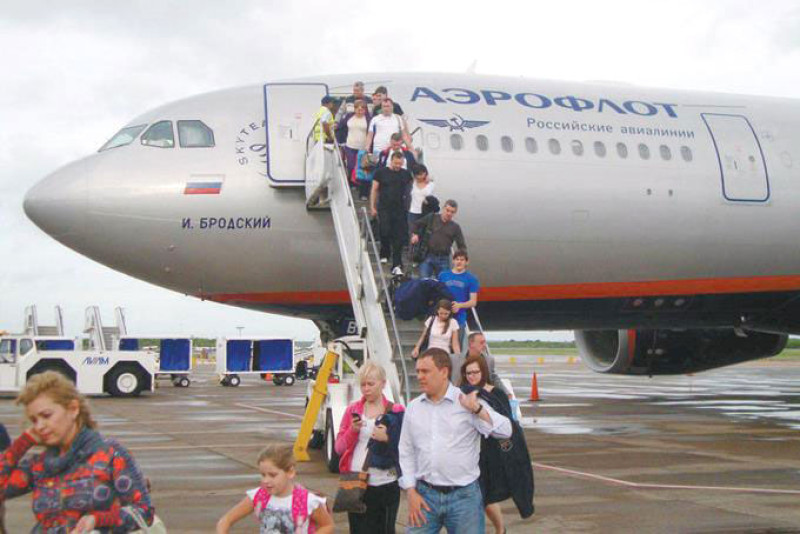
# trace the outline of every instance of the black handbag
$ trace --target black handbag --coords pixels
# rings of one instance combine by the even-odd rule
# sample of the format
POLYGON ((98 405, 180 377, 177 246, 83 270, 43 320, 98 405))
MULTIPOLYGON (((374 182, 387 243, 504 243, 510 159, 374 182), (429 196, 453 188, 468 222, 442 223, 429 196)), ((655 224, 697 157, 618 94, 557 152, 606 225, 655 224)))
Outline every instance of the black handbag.
MULTIPOLYGON (((372 454, 371 450, 368 449, 364 462, 360 471, 356 471, 345 473, 340 475, 338 490, 334 500, 333 508, 333 512, 366 513, 366 505, 364 502, 364 496, 368 486, 369 475, 368 471, 372 454)), ((389 403, 384 411, 384 414, 390 411, 393 405, 389 403)))
POLYGON ((418 242, 414 245, 412 247, 411 255, 414 262, 419 264, 423 262, 428 254, 430 235, 431 237, 434 215, 432 214, 419 238, 418 242))

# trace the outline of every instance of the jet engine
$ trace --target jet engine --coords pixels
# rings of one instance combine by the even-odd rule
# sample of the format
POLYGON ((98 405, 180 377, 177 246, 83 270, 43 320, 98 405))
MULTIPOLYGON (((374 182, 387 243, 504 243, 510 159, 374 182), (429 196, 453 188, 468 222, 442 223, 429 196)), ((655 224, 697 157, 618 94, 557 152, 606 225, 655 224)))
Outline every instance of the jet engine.
POLYGON ((633 375, 669 375, 693 373, 777 355, 786 346, 788 335, 781 334, 725 329, 706 329, 702 330, 589 330, 575 331, 576 342, 582 359, 593 371, 603 373, 633 375))

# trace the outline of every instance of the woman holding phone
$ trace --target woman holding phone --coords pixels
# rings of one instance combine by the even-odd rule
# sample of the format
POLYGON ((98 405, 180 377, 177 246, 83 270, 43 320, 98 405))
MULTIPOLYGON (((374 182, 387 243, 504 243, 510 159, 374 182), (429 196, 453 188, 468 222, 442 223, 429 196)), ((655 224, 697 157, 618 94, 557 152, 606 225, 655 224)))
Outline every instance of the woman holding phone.
POLYGON ((368 487, 364 497, 366 512, 362 514, 348 513, 350 533, 394 534, 400 496, 399 479, 399 456, 398 447, 404 409, 402 405, 391 403, 382 393, 386 384, 385 370, 379 365, 367 360, 359 369, 358 376, 362 398, 348 406, 343 416, 335 444, 335 450, 340 456, 340 473, 365 470, 369 473, 368 487))

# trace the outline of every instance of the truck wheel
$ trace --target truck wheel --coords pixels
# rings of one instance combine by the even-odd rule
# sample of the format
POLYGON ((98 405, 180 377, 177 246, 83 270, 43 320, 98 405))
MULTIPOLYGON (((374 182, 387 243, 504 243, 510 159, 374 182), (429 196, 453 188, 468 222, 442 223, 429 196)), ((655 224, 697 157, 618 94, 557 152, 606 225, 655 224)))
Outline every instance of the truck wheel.
POLYGON ((188 377, 182 376, 184 377, 178 377, 175 381, 175 385, 178 387, 183 387, 181 388, 189 387, 190 383, 190 379, 188 377))
POLYGON ((327 410, 326 419, 325 442, 326 461, 329 472, 334 473, 339 473, 339 456, 335 450, 335 438, 334 429, 331 410, 327 410))
POLYGON ((294 376, 292 375, 286 375, 283 380, 284 385, 287 386, 292 386, 295 382, 296 381, 294 376))
POLYGON ((232 387, 237 387, 240 385, 241 381, 240 377, 235 374, 233 374, 228 377, 228 385, 232 387))
POLYGON ((277 375, 273 375, 273 384, 278 386, 283 385, 284 381, 284 377, 277 375))
POLYGON ((110 372, 108 379, 108 393, 116 397, 131 397, 138 396, 141 392, 144 381, 140 375, 139 371, 130 366, 119 366, 110 372))

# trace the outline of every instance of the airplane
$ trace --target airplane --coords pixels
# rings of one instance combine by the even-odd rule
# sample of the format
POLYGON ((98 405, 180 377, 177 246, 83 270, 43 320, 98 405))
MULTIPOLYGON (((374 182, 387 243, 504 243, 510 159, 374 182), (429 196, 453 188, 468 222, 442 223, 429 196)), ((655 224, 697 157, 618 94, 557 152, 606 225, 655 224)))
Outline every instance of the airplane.
POLYGON ((25 195, 24 210, 37 226, 64 245, 104 265, 159 286, 203 299, 255 310, 311 319, 325 332, 337 332, 353 315, 330 213, 306 209, 303 187, 306 144, 314 116, 324 95, 348 94, 354 80, 364 80, 368 93, 381 84, 403 108, 417 148, 422 150, 440 199, 455 198, 470 257, 469 269, 481 279, 478 309, 487 330, 574 330, 583 361, 596 372, 641 375, 690 373, 775 355, 785 346, 788 334, 800 332, 800 248, 793 244, 800 232, 800 102, 789 99, 680 91, 607 83, 577 83, 463 74, 380 74, 323 76, 226 89, 167 104, 134 118, 95 153, 61 168, 41 180, 25 195))

